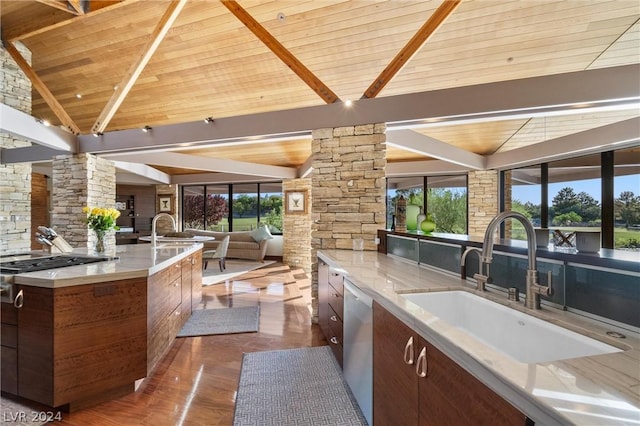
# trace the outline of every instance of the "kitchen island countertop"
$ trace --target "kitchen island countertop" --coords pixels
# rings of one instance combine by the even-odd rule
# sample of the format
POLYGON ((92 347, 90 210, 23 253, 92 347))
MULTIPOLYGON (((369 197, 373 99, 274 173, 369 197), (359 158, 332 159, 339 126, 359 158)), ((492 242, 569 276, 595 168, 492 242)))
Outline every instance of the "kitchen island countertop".
MULTIPOLYGON (((154 248, 151 244, 125 245, 118 245, 102 255, 109 257, 115 257, 115 260, 94 263, 84 265, 72 266, 15 275, 14 283, 39 287, 54 288, 97 283, 101 282, 150 276, 159 271, 199 250, 203 247, 202 243, 180 245, 159 245, 154 248)), ((93 255, 92 251, 87 249, 75 249, 72 254, 87 255, 93 255)))
POLYGON ((333 250, 318 250, 318 257, 343 274, 347 279, 367 293, 377 302, 438 347, 444 353, 539 424, 600 424, 615 425, 640 423, 640 337, 632 331, 618 329, 604 323, 546 306, 538 312, 524 308, 522 302, 509 302, 504 292, 490 290, 484 293, 477 292, 473 283, 452 274, 438 271, 399 258, 369 251, 333 250), (398 293, 463 289, 619 348, 621 352, 534 364, 519 362, 471 338, 467 339, 456 332, 433 321, 433 316, 406 301, 398 293), (624 332, 626 339, 614 339, 606 335, 607 331, 624 332))

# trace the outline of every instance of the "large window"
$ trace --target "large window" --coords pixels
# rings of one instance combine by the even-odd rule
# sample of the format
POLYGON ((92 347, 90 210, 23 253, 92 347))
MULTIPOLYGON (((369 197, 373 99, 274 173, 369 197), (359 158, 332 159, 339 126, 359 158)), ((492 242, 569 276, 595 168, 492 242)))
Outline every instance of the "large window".
POLYGON ((255 229, 259 224, 267 225, 273 234, 282 234, 282 186, 280 182, 270 183, 236 184, 187 186, 183 187, 183 229, 191 228, 221 231, 243 231, 255 229))
POLYGON ((457 175, 455 176, 428 176, 387 178, 387 228, 394 228, 396 201, 402 195, 407 201, 407 230, 420 232, 420 225, 415 218, 422 212, 436 225, 435 232, 462 234, 467 234, 467 175, 457 175))
MULTIPOLYGON (((520 169, 511 170, 511 209, 525 214, 535 226, 547 227, 569 234, 575 231, 600 231, 602 235, 602 247, 622 249, 640 249, 640 147, 636 147, 613 152, 583 156, 520 169), (614 162, 606 160, 613 155, 614 162), (547 218, 543 213, 548 211, 547 218)), ((512 239, 525 239, 524 231, 514 220, 512 239)))

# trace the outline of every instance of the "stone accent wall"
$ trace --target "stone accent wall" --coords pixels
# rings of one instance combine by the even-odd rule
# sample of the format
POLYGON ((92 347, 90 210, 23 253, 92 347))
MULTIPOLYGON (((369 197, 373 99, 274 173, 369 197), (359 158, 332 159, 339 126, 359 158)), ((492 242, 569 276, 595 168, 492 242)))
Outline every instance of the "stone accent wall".
MULTIPOLYGON (((32 234, 31 225, 31 174, 32 168, 30 163, 0 165, 0 253, 4 255, 29 251, 31 247, 32 234)), ((26 77, 4 48, 0 48, 0 59, 2 70, 0 74, 0 102, 31 115, 31 83, 26 77)), ((0 131, 0 148, 9 148, 31 146, 30 142, 16 138, 8 133, 0 131)), ((21 43, 17 43, 16 47, 28 63, 31 63, 31 53, 21 43)))
POLYGON ((317 321, 317 269, 316 250, 321 249, 352 249, 353 239, 364 239, 364 250, 377 250, 376 239, 378 230, 385 227, 386 215, 385 210, 386 124, 374 124, 321 129, 314 130, 312 134, 313 171, 312 182, 312 275, 313 318, 317 321))
MULTIPOLYGON (((311 248, 311 231, 312 227, 311 208, 307 208, 307 213, 303 214, 287 214, 283 207, 283 263, 290 265, 296 268, 302 268, 306 273, 311 274, 312 269, 311 248)), ((302 179, 293 179, 283 181, 283 196, 288 191, 306 191, 307 195, 307 206, 311 204, 312 183, 311 179, 304 178, 302 179)))
MULTIPOLYGON (((95 243, 95 236, 85 223, 86 216, 82 211, 84 206, 94 207, 111 208, 115 207, 115 167, 113 162, 90 154, 79 154, 74 156, 64 155, 55 157, 53 161, 52 174, 52 208, 51 225, 74 248, 86 247, 93 248, 95 243)), ((115 248, 115 232, 108 233, 107 244, 110 248, 115 248)))
MULTIPOLYGON (((32 173, 31 188, 31 220, 34 235, 38 225, 49 226, 49 200, 50 200, 48 184, 48 176, 38 173, 32 173)), ((35 238, 32 238, 31 248, 35 250, 42 248, 41 244, 36 241, 35 238)))
MULTIPOLYGON (((163 195, 172 196, 172 210, 171 214, 176 222, 178 229, 180 229, 180 223, 178 222, 179 214, 179 189, 178 185, 172 184, 167 185, 156 185, 156 203, 155 214, 160 213, 158 203, 158 197, 163 195)), ((156 230, 158 234, 164 234, 173 231, 172 224, 168 218, 160 218, 156 224, 156 230)))
MULTIPOLYGON (((504 210, 507 211, 512 209, 512 173, 510 170, 504 172, 504 210)), ((505 238, 511 238, 512 232, 512 226, 513 220, 504 220, 505 238)))
POLYGON ((498 187, 499 183, 498 176, 499 172, 494 170, 488 170, 484 171, 470 171, 468 175, 468 208, 469 212, 468 225, 468 235, 482 238, 491 219, 497 214, 499 210, 498 187))

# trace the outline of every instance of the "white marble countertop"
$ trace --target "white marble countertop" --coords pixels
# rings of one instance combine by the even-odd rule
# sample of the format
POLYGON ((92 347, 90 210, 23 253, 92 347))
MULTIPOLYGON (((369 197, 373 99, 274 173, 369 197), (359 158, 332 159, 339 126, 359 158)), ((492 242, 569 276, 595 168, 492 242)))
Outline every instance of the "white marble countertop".
MULTIPOLYGON (((202 242, 193 244, 167 245, 158 245, 155 249, 149 244, 118 245, 104 253, 104 257, 116 257, 116 260, 92 263, 84 265, 73 266, 14 275, 14 283, 40 287, 53 288, 96 283, 100 282, 150 276, 178 261, 203 248, 202 242)), ((87 249, 76 249, 72 253, 82 255, 94 255, 87 249)))
POLYGON ((540 312, 524 309, 522 302, 509 302, 505 293, 495 290, 479 293, 474 288, 474 284, 448 273, 436 271, 399 258, 370 251, 320 250, 318 256, 356 285, 451 358, 539 424, 621 425, 626 424, 640 424, 640 336, 628 330, 622 330, 575 314, 544 306, 540 312), (521 363, 477 341, 432 320, 433 316, 405 300, 397 292, 438 291, 443 290, 465 290, 620 348, 622 352, 534 364, 521 363), (606 335, 607 331, 623 332, 627 337, 623 339, 614 339, 606 335))

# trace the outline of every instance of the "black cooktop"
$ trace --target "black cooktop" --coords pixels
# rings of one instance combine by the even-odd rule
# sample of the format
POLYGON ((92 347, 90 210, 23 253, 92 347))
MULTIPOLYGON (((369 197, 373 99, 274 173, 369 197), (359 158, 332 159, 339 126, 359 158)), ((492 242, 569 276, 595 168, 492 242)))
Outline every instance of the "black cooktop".
POLYGON ((37 257, 17 260, 0 263, 0 273, 7 274, 17 274, 45 270, 70 266, 74 266, 112 260, 114 258, 104 257, 94 257, 71 255, 55 255, 57 256, 37 257))

